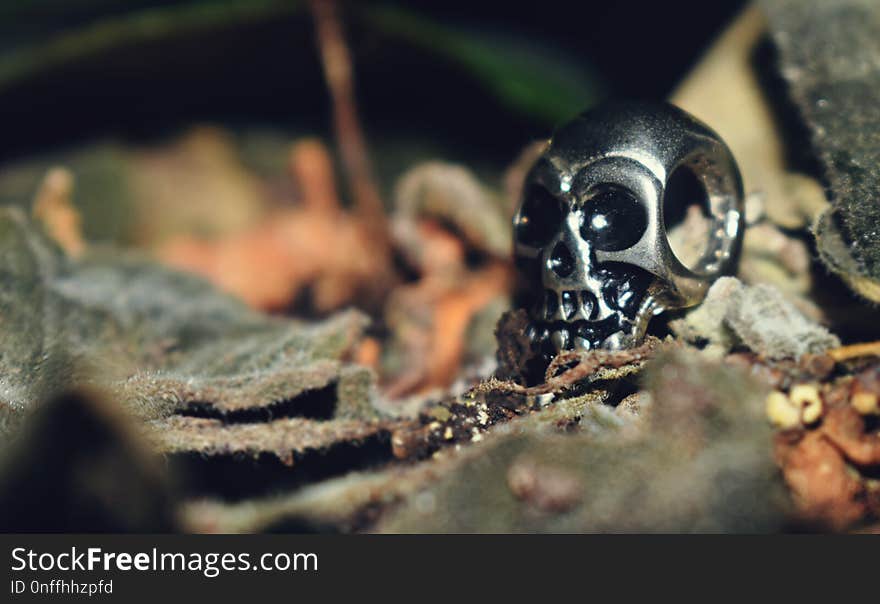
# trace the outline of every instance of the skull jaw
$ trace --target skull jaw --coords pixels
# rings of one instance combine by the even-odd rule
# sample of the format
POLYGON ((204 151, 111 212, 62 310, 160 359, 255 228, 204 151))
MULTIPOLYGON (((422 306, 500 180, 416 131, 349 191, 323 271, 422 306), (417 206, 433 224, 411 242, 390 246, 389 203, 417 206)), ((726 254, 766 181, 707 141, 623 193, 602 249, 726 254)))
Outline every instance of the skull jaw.
POLYGON ((621 350, 638 345, 644 337, 650 318, 665 308, 650 291, 646 291, 624 310, 607 309, 600 313, 602 318, 587 320, 581 318, 583 313, 579 312, 568 320, 560 318, 558 314, 547 316, 545 305, 533 306, 529 316, 529 323, 525 335, 530 339, 533 358, 529 365, 529 372, 536 383, 543 381, 546 370, 556 356, 566 351, 621 350))
POLYGON ((571 322, 559 321, 548 321, 531 317, 526 333, 531 342, 534 361, 532 365, 536 377, 542 377, 548 366, 557 355, 566 351, 611 350, 623 349, 637 344, 645 330, 639 326, 647 321, 635 322, 625 317, 620 313, 616 313, 599 321, 587 321, 579 320, 571 322))
POLYGON ((595 321, 576 320, 571 322, 563 321, 548 321, 541 319, 532 319, 527 334, 537 346, 555 354, 568 350, 588 350, 605 348, 609 349, 614 348, 619 344, 621 339, 632 335, 632 323, 618 315, 613 315, 601 320, 595 321))

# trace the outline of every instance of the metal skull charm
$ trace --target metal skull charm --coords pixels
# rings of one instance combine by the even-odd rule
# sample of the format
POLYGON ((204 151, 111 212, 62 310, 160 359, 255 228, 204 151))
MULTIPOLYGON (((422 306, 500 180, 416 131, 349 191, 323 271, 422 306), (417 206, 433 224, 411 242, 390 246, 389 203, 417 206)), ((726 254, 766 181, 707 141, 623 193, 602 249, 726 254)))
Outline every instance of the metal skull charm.
POLYGON ((636 345, 643 337, 651 317, 664 311, 700 304, 711 282, 734 267, 741 244, 744 216, 741 178, 731 152, 715 132, 673 105, 632 103, 602 107, 586 112, 557 131, 549 145, 530 170, 514 220, 514 258, 525 283, 530 324, 526 333, 546 363, 561 350, 602 348, 618 349, 636 345))

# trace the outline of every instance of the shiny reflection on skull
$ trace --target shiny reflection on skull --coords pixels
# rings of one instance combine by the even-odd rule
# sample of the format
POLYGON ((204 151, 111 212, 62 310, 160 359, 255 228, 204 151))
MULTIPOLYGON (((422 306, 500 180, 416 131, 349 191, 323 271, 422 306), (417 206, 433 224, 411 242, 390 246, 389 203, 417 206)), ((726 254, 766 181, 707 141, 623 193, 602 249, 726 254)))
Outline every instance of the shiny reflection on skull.
POLYGON ((517 264, 531 275, 533 282, 542 284, 540 294, 531 301, 530 315, 534 319, 527 333, 548 359, 563 349, 617 348, 635 336, 638 315, 653 277, 642 268, 621 262, 599 263, 595 253, 627 250, 641 239, 648 227, 647 208, 634 192, 609 183, 599 187, 585 199, 572 203, 553 195, 542 184, 529 184, 516 220, 517 264))
POLYGON ((514 222, 514 258, 527 287, 528 336, 544 365, 562 350, 619 349, 636 344, 642 338, 651 316, 665 309, 686 307, 699 302, 712 280, 733 264, 740 244, 742 195, 739 175, 729 151, 712 131, 677 108, 664 104, 653 106, 629 105, 617 110, 600 109, 583 115, 558 131, 528 174, 514 222), (706 203, 707 233, 700 257, 686 263, 679 259, 670 244, 663 212, 682 214, 665 199, 671 173, 689 174, 706 203))

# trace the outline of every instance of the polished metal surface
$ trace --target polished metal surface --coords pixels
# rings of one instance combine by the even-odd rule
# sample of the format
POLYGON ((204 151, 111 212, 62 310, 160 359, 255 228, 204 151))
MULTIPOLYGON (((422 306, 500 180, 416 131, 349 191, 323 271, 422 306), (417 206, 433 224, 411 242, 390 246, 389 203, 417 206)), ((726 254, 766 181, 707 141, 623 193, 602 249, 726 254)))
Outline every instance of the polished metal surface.
POLYGON ((635 345, 643 338, 650 318, 664 311, 700 304, 713 280, 735 268, 744 229, 743 193, 740 175, 732 154, 715 132, 685 112, 666 103, 622 103, 592 109, 558 130, 527 176, 520 205, 514 219, 514 256, 531 293, 529 337, 548 360, 561 350, 598 348, 617 349, 635 345), (703 207, 702 241, 690 242, 702 251, 688 263, 677 255, 668 235, 672 216, 681 217, 688 205, 703 207), (697 185, 688 189, 677 185, 686 181, 697 185))

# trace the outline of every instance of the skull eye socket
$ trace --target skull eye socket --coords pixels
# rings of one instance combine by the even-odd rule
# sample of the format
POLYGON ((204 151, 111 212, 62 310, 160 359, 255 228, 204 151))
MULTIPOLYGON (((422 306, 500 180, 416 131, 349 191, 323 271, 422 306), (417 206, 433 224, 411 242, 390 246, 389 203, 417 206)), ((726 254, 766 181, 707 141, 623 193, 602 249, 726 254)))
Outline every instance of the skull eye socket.
POLYGON ((608 251, 620 251, 630 248, 638 242, 647 228, 647 218, 646 209, 636 196, 624 188, 615 186, 606 186, 584 203, 580 232, 582 237, 592 243, 597 250, 608 251))
POLYGON ((517 240, 522 244, 533 247, 544 247, 558 232, 564 216, 562 203, 541 185, 531 185, 526 191, 523 203, 519 211, 515 227, 517 240))
POLYGON ((689 166, 685 165, 677 168, 670 176, 666 185, 663 200, 663 218, 669 244, 675 256, 687 267, 693 270, 698 264, 705 251, 709 236, 712 220, 707 191, 701 181, 689 166))

